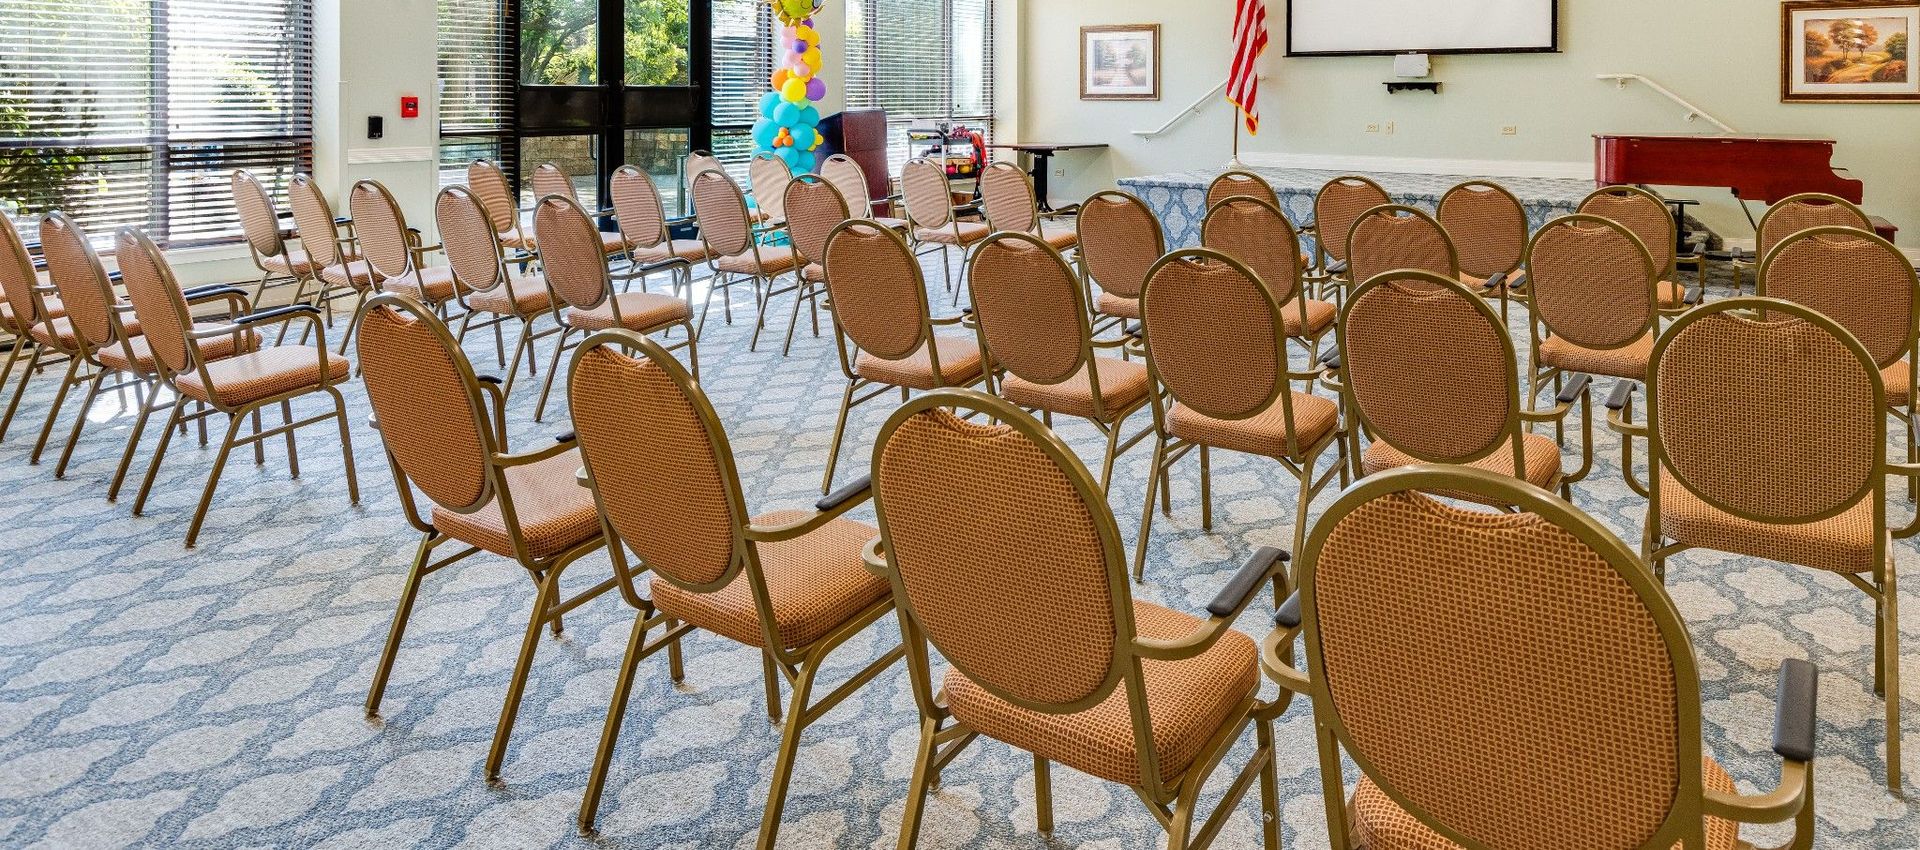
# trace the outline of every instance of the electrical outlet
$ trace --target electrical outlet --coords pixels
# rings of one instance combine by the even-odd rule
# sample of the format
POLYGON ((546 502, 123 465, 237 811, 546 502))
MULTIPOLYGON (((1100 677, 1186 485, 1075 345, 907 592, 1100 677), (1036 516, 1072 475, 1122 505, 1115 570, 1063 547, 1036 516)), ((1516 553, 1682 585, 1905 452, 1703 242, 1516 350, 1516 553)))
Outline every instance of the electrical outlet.
POLYGON ((1365 132, 1370 133, 1380 133, 1380 125, 1376 123, 1370 123, 1365 126, 1365 132))
POLYGON ((1506 136, 1513 136, 1517 135, 1517 126, 1513 125, 1506 125, 1501 127, 1501 135, 1506 136))
POLYGON ((1390 121, 1385 126, 1384 130, 1385 134, 1390 135, 1395 134, 1396 130, 1396 123, 1390 121))
POLYGON ((1053 176, 1064 178, 1066 175, 1066 170, 1063 168, 1057 168, 1053 170, 1053 176))

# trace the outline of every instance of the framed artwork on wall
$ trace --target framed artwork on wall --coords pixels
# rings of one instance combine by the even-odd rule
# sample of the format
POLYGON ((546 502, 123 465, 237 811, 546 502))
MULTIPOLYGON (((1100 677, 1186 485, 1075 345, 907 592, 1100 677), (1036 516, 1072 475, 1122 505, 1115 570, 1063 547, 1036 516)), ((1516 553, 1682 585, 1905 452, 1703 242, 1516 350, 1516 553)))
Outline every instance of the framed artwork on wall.
POLYGON ((1160 28, 1159 24, 1081 26, 1080 63, 1080 100, 1159 100, 1160 28))
POLYGON ((1920 33, 1920 2, 1864 3, 1857 0, 1793 0, 1782 5, 1782 100, 1786 102, 1843 102, 1920 101, 1920 73, 1913 38, 1920 33))

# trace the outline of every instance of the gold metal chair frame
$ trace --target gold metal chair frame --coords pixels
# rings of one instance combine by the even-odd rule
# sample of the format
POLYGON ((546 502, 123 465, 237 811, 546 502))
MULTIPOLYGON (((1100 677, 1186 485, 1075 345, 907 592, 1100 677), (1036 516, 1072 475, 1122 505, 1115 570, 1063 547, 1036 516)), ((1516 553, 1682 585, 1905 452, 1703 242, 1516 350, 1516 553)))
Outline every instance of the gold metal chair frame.
POLYGON ((1363 175, 1349 174, 1330 179, 1316 193, 1314 201, 1314 221, 1300 227, 1300 234, 1313 234, 1315 239, 1314 266, 1305 276, 1308 282, 1316 285, 1316 297, 1326 299, 1330 296, 1338 300, 1345 285, 1350 283, 1348 272, 1347 240, 1354 222, 1367 210, 1380 204, 1393 204, 1392 196, 1375 181, 1363 175), (1351 191, 1371 191, 1377 194, 1378 200, 1355 211, 1354 219, 1341 224, 1338 220, 1328 221, 1330 210, 1323 208, 1327 202, 1328 190, 1337 186, 1344 187, 1351 191), (1341 253, 1337 256, 1329 247, 1329 238, 1341 253))
MULTIPOLYGON (((823 257, 808 257, 794 231, 792 214, 786 214, 784 222, 794 259, 795 299, 782 351, 782 357, 789 356, 799 314, 803 302, 809 308, 812 331, 816 339, 820 334, 820 298, 826 291, 823 257), (822 270, 821 280, 815 281, 807 279, 806 269, 817 264, 822 270)), ((832 190, 831 194, 840 202, 838 220, 845 221, 852 217, 843 194, 819 174, 805 173, 792 178, 782 194, 783 213, 786 197, 792 192, 795 185, 820 185, 832 190)), ((828 314, 831 322, 831 309, 829 305, 828 314)))
POLYGON ((369 270, 377 291, 387 291, 396 281, 413 286, 420 293, 415 298, 433 308, 444 322, 448 319, 448 302, 464 305, 457 281, 453 287, 453 295, 443 299, 432 298, 426 289, 423 269, 428 254, 444 252, 444 244, 424 245, 419 229, 407 226, 404 214, 390 191, 379 180, 363 179, 355 183, 349 191, 349 211, 353 212, 355 203, 377 204, 399 230, 398 236, 405 249, 404 263, 402 269, 381 269, 374 260, 375 250, 368 247, 369 233, 375 225, 362 213, 353 216, 359 223, 356 229, 356 239, 361 245, 361 260, 369 270))
MULTIPOLYGON (((1077 219, 1080 206, 1076 204, 1049 212, 1039 211, 1036 191, 1031 174, 1014 163, 1001 161, 989 164, 980 176, 982 200, 981 207, 982 214, 991 230, 1023 233, 1037 237, 1052 247, 1052 242, 1047 240, 1043 222, 1050 220, 1077 219), (1024 221, 1011 221, 1003 214, 996 221, 995 207, 1009 207, 1014 205, 993 203, 989 198, 989 184, 985 181, 989 172, 1011 178, 1024 188, 1024 215, 1018 215, 1024 221)), ((1078 236, 1076 227, 1073 241, 1063 247, 1055 248, 1064 256, 1067 251, 1075 251, 1076 255, 1072 262, 1077 267, 1078 236)), ((1020 199, 1009 198, 1004 200, 1016 201, 1020 199)))
MULTIPOLYGON (((351 297, 354 302, 347 327, 341 338, 339 353, 343 356, 352 337, 359 306, 377 289, 380 277, 369 263, 361 262, 370 277, 364 287, 357 285, 353 265, 358 259, 357 240, 353 235, 341 236, 331 204, 309 174, 295 175, 289 186, 290 199, 295 191, 310 191, 319 206, 321 215, 300 228, 301 243, 312 264, 311 281, 315 287, 310 300, 304 285, 296 289, 293 303, 310 305, 322 310, 326 327, 332 327, 334 319, 333 301, 351 297), (315 245, 330 243, 336 263, 324 263, 316 252, 315 245), (347 283, 333 284, 325 280, 325 271, 336 266, 346 278, 347 283)), ((290 203, 298 223, 298 204, 290 203)), ((301 339, 304 344, 309 329, 303 329, 301 339)), ((283 341, 286 329, 282 328, 277 341, 283 341)))
POLYGON ((1339 522, 1359 507, 1381 498, 1408 492, 1463 491, 1479 494, 1488 502, 1507 502, 1522 512, 1540 516, 1604 557, 1643 601, 1659 629, 1674 667, 1677 692, 1676 740, 1681 743, 1675 763, 1684 784, 1663 826, 1642 845, 1642 850, 1704 849, 1704 819, 1709 816, 1745 823, 1794 822, 1794 837, 1780 849, 1804 850, 1813 846, 1813 760, 1781 754, 1781 778, 1775 788, 1762 794, 1729 793, 1702 787, 1702 719, 1698 672, 1685 622, 1660 582, 1626 544, 1586 514, 1539 488, 1487 470, 1439 465, 1415 465, 1372 475, 1343 492, 1322 514, 1295 568, 1298 589, 1283 610, 1277 626, 1262 643, 1261 662, 1267 677, 1279 685, 1283 694, 1301 694, 1311 699, 1330 843, 1335 848, 1358 847, 1343 778, 1342 750, 1403 810, 1448 840, 1466 847, 1478 846, 1417 807, 1397 790, 1379 779, 1367 755, 1352 750, 1352 738, 1329 689, 1317 613, 1316 578, 1320 554, 1339 522), (1305 634, 1307 671, 1295 668, 1294 643, 1305 634))
POLYGON ((692 260, 674 254, 671 227, 692 222, 693 216, 674 218, 667 216, 656 184, 645 171, 631 164, 624 164, 615 170, 609 187, 616 187, 623 180, 642 179, 650 197, 644 202, 652 204, 652 212, 657 213, 660 219, 659 229, 646 244, 641 244, 628 228, 635 216, 620 217, 619 212, 619 193, 616 189, 609 192, 616 222, 627 247, 627 254, 632 270, 640 271, 641 275, 637 278, 643 292, 647 291, 647 275, 664 270, 672 273, 671 285, 675 294, 692 287, 692 260), (636 254, 637 250, 664 247, 669 255, 666 259, 642 263, 636 254))
POLYGON ((903 164, 900 179, 908 229, 907 237, 916 257, 937 250, 942 254, 943 282, 947 290, 954 293, 953 303, 957 306, 960 294, 955 284, 951 268, 950 249, 957 248, 961 251, 962 261, 960 276, 963 283, 967 272, 966 260, 969 243, 960 227, 959 213, 979 210, 982 206, 978 201, 960 205, 953 205, 951 185, 944 166, 925 158, 915 158, 903 164), (940 206, 943 216, 936 221, 929 210, 915 208, 906 190, 909 172, 932 168, 931 174, 937 174, 944 200, 940 206), (951 244, 920 239, 918 233, 923 229, 938 231, 950 228, 955 241, 951 244))
POLYGON ((293 257, 282 235, 279 213, 269 194, 255 176, 244 169, 236 169, 231 175, 230 184, 241 221, 250 259, 262 275, 248 303, 260 302, 269 288, 290 285, 300 287, 293 297, 294 303, 300 303, 304 286, 312 275, 311 271, 303 274, 293 269, 293 257), (247 205, 243 203, 241 193, 250 190, 256 203, 261 205, 258 212, 264 213, 266 229, 256 233, 248 225, 250 218, 247 205), (271 269, 266 260, 278 256, 288 263, 289 271, 284 273, 271 269), (274 283, 276 277, 281 278, 280 282, 274 283))
MULTIPOLYGON (((1675 286, 1680 296, 1680 304, 1658 308, 1662 314, 1670 316, 1685 312, 1689 308, 1705 301, 1705 283, 1706 269, 1703 254, 1696 261, 1698 280, 1695 288, 1691 292, 1677 283, 1679 256, 1675 245, 1676 237, 1674 220, 1664 199, 1654 191, 1637 186, 1611 185, 1598 188, 1586 196, 1576 208, 1576 213, 1606 217, 1589 211, 1589 204, 1597 198, 1608 197, 1616 198, 1639 197, 1659 207, 1664 225, 1663 235, 1657 240, 1641 239, 1656 267, 1660 266, 1660 253, 1656 252, 1656 242, 1665 256, 1665 267, 1659 270, 1658 282, 1675 286)), ((1615 221, 1639 236, 1638 231, 1626 223, 1615 221)))
MULTIPOLYGON (((1664 582, 1666 558, 1698 546, 1667 541, 1661 530, 1660 487, 1663 469, 1694 497, 1722 512, 1750 522, 1765 524, 1777 521, 1724 503, 1687 485, 1680 474, 1667 466, 1664 438, 1657 427, 1658 381, 1653 378, 1668 347, 1689 325, 1707 318, 1727 314, 1772 317, 1777 314, 1818 327, 1840 341, 1858 357, 1862 368, 1872 377, 1872 399, 1876 410, 1887 409, 1875 362, 1855 336, 1824 314, 1783 299, 1745 296, 1699 305, 1673 321, 1656 343, 1646 384, 1647 418, 1633 423, 1630 403, 1609 414, 1608 426, 1621 434, 1644 437, 1648 445, 1647 513, 1641 553, 1658 579, 1664 582)), ((1898 593, 1892 540, 1920 535, 1920 515, 1904 527, 1890 527, 1886 517, 1887 475, 1920 479, 1920 464, 1886 461, 1884 418, 1876 418, 1880 432, 1871 442, 1872 462, 1885 473, 1871 476, 1855 496, 1825 514, 1796 520, 1810 522, 1835 516, 1865 499, 1873 499, 1872 582, 1850 572, 1836 573, 1866 594, 1876 605, 1874 690, 1885 702, 1887 787, 1897 795, 1901 794, 1901 728, 1900 723, 1898 593)))
POLYGON ((1278 196, 1271 184, 1254 172, 1244 169, 1230 169, 1218 175, 1209 182, 1205 194, 1205 204, 1208 210, 1233 197, 1244 197, 1265 202, 1271 206, 1279 207, 1278 196))
MULTIPOLYGON (((1080 247, 1076 252, 1087 291, 1088 302, 1096 311, 1092 317, 1093 333, 1097 335, 1112 330, 1120 331, 1120 343, 1138 344, 1138 322, 1131 325, 1124 317, 1098 312, 1098 302, 1091 289, 1100 283, 1094 277, 1087 255, 1084 215, 1075 215, 1076 241, 1080 247)), ((1082 214, 1097 201, 1108 199, 1137 206, 1153 222, 1152 233, 1153 254, 1156 258, 1166 253, 1164 242, 1165 236, 1158 220, 1138 197, 1120 190, 1103 190, 1089 197, 1080 207, 1082 214)), ((1122 346, 1123 356, 1130 356, 1129 348, 1122 346)), ((1100 286, 1103 293, 1110 291, 1104 286, 1100 286)), ((1137 303, 1138 289, 1133 297, 1137 303)))
MULTIPOLYGON (((450 185, 436 195, 436 222, 444 243, 448 225, 440 220, 442 208, 449 204, 467 204, 481 220, 489 223, 487 238, 492 246, 493 278, 489 285, 481 286, 463 277, 449 252, 449 267, 453 269, 456 296, 464 307, 455 339, 463 342, 468 330, 492 327, 495 338, 498 361, 506 373, 502 393, 510 396, 523 356, 531 377, 537 375, 535 344, 539 339, 562 332, 560 325, 536 332, 533 325, 542 315, 553 315, 557 309, 550 296, 547 308, 529 313, 522 313, 514 296, 515 280, 507 267, 505 251, 492 227, 481 202, 468 188, 450 185), (501 287, 507 294, 507 303, 514 305, 513 313, 496 313, 493 317, 475 322, 476 315, 492 311, 476 309, 468 299, 473 293, 490 291, 501 287), (510 361, 506 353, 502 325, 513 318, 521 322, 521 330, 510 361)), ((536 285, 523 277, 517 283, 523 287, 536 285)))
MULTIPOLYGON (((1172 251, 1153 264, 1141 295, 1143 318, 1154 277, 1163 267, 1176 262, 1224 263, 1254 282, 1274 321, 1277 373, 1272 394, 1253 416, 1272 408, 1275 403, 1282 404, 1286 423, 1286 457, 1274 457, 1299 483, 1292 541, 1296 551, 1305 538, 1307 513, 1312 500, 1337 476, 1343 489, 1350 479, 1345 428, 1338 420, 1326 435, 1309 445, 1299 444, 1291 394, 1293 381, 1311 381, 1320 375, 1316 369, 1298 373, 1289 367, 1279 305, 1254 272, 1238 260, 1214 249, 1186 249, 1172 251), (1315 480, 1312 471, 1322 452, 1331 446, 1336 450, 1335 462, 1315 480)), ((1178 438, 1171 433, 1170 410, 1163 395, 1171 395, 1170 390, 1154 389, 1149 392, 1153 410, 1155 449, 1143 506, 1140 531, 1135 546, 1133 577, 1136 582, 1144 581, 1145 552, 1150 538, 1154 500, 1158 493, 1162 513, 1171 517, 1171 468, 1191 451, 1198 448, 1203 531, 1212 530, 1210 445, 1178 438)), ((1153 353, 1152 337, 1142 322, 1151 387, 1166 388, 1153 353)), ((1220 420, 1210 412, 1194 408, 1199 414, 1220 420)))
POLYGON ((1444 273, 1433 269, 1422 269, 1457 281, 1461 275, 1457 248, 1450 236, 1434 215, 1416 207, 1395 203, 1376 205, 1358 215, 1348 229, 1345 241, 1347 254, 1345 261, 1349 266, 1343 273, 1349 289, 1390 269, 1382 269, 1372 275, 1363 276, 1352 269, 1355 251, 1354 239, 1359 230, 1370 219, 1378 217, 1394 220, 1413 219, 1424 221, 1439 235, 1446 250, 1448 268, 1444 273))
MULTIPOLYGON (((1769 225, 1779 216, 1791 214, 1798 209, 1818 206, 1831 208, 1839 212, 1842 217, 1852 218, 1856 224, 1851 225, 1872 233, 1873 229, 1870 217, 1858 206, 1838 196, 1817 192, 1805 192, 1791 195, 1769 206, 1754 225, 1756 240, 1755 251, 1750 256, 1742 252, 1734 252, 1729 262, 1732 273, 1734 295, 1739 295, 1742 288, 1740 271, 1746 268, 1758 269, 1763 259, 1787 236, 1804 227, 1791 230, 1773 237, 1769 243, 1769 225)), ((1808 226, 1823 226, 1837 223, 1830 221, 1808 226)))
MULTIPOLYGON (((725 429, 696 380, 658 342, 631 331, 616 329, 597 332, 582 342, 571 361, 570 373, 578 370, 582 359, 598 348, 613 346, 630 356, 637 353, 662 369, 677 385, 704 426, 721 477, 732 516, 740 518, 733 528, 733 559, 720 578, 707 585, 686 588, 697 591, 717 590, 744 576, 750 585, 764 635, 763 676, 770 722, 785 723, 756 846, 761 850, 773 849, 802 733, 826 714, 901 658, 906 649, 896 645, 817 700, 811 694, 826 657, 849 639, 863 631, 895 608, 891 596, 873 603, 821 637, 804 646, 788 647, 780 637, 756 544, 798 539, 866 502, 872 490, 864 479, 821 501, 814 514, 776 526, 754 525, 749 519, 725 429), (783 715, 778 678, 785 678, 792 693, 783 715)), ((672 681, 679 683, 684 675, 680 640, 697 628, 658 611, 650 598, 641 595, 635 580, 649 569, 645 564, 629 565, 627 548, 608 517, 604 495, 596 482, 592 451, 583 447, 580 483, 593 492, 620 595, 637 611, 577 820, 581 833, 591 835, 639 662, 666 648, 672 681), (650 643, 645 637, 656 626, 666 631, 650 643)))
MULTIPOLYGON (((189 399, 177 387, 178 374, 157 352, 154 361, 160 383, 172 390, 176 398, 132 507, 133 516, 141 515, 174 431, 190 420, 199 421, 216 413, 226 414, 228 425, 186 535, 185 546, 193 548, 232 448, 250 444, 255 447, 256 463, 264 463, 263 441, 275 436, 285 436, 290 477, 299 477, 295 430, 331 419, 337 420, 350 502, 358 505, 359 495, 344 398, 334 384, 319 308, 301 303, 232 317, 227 324, 195 332, 184 296, 176 300, 177 321, 186 331, 184 343, 189 369, 197 374, 213 402, 196 402, 200 409, 191 415, 184 412, 189 399), (284 324, 303 319, 315 336, 318 362, 318 382, 237 405, 222 403, 199 347, 200 340, 242 333, 257 325, 284 324), (319 391, 333 399, 334 410, 295 421, 290 400, 319 391), (259 411, 276 403, 281 409, 283 424, 263 430, 259 411), (243 420, 251 417, 254 433, 245 437, 237 437, 243 420)), ((167 286, 180 289, 164 256, 144 232, 130 226, 121 228, 116 235, 116 254, 123 259, 133 250, 144 253, 167 286)), ((148 411, 143 411, 128 446, 135 446, 148 411)), ((232 295, 217 289, 203 297, 232 295)))
MULTIPOLYGON (((1271 721, 1287 710, 1292 694, 1282 690, 1273 701, 1245 698, 1228 715, 1228 721, 1208 739, 1187 769, 1171 780, 1163 780, 1150 724, 1141 661, 1149 659, 1175 661, 1194 657, 1212 646, 1227 631, 1265 583, 1282 593, 1288 581, 1284 554, 1272 550, 1271 561, 1252 560, 1210 606, 1203 629, 1172 641, 1141 637, 1134 631, 1131 589, 1126 579, 1125 550, 1106 500, 1079 457, 1050 430, 1007 400, 974 390, 949 387, 916 397, 895 411, 879 432, 871 480, 881 481, 880 450, 905 421, 931 408, 944 407, 984 414, 1032 442, 1064 472, 1091 517, 1106 561, 1114 615, 1119 628, 1107 681, 1092 694, 1071 704, 1035 703, 1010 694, 995 694, 1021 708, 1049 713, 1074 713, 1098 705, 1119 688, 1127 694, 1142 784, 1129 786, 1168 834, 1168 850, 1202 850, 1210 846, 1255 781, 1259 781, 1263 806, 1262 831, 1266 850, 1280 850, 1277 785, 1271 721), (1207 780, 1250 724, 1256 731, 1256 750, 1209 816, 1196 827, 1198 799, 1207 780), (1237 584, 1240 596, 1229 598, 1237 584)), ((956 719, 948 708, 944 689, 935 692, 928 635, 921 629, 901 577, 889 535, 884 500, 875 499, 882 536, 868 545, 865 556, 868 569, 890 581, 902 631, 910 683, 921 718, 921 733, 897 846, 905 850, 916 846, 927 792, 940 786, 942 770, 981 734, 956 719)), ((1043 837, 1052 835, 1053 819, 1049 761, 1034 756, 1037 826, 1043 837)))
MULTIPOLYGON (((532 557, 506 482, 506 470, 547 460, 572 450, 576 442, 568 437, 531 451, 508 453, 507 448, 505 397, 496 380, 480 380, 449 331, 428 308, 401 294, 384 293, 373 296, 359 309, 362 314, 381 309, 393 309, 418 319, 439 337, 461 379, 469 403, 473 427, 482 440, 485 485, 472 505, 442 506, 457 513, 471 513, 497 501, 518 564, 526 569, 537 593, 485 765, 487 781, 497 782, 543 626, 557 638, 563 630, 563 615, 616 586, 617 580, 611 577, 569 598, 561 599, 560 577, 572 563, 602 547, 604 539, 597 535, 547 558, 532 557)), ((439 531, 420 512, 410 479, 391 449, 383 446, 407 523, 422 534, 366 699, 365 710, 368 719, 378 719, 381 701, 417 596, 426 576, 484 550, 439 531), (460 552, 432 561, 433 552, 450 541, 466 544, 460 552)), ((368 423, 377 430, 381 427, 376 417, 368 423)))
MULTIPOLYGON (((1218 211, 1235 206, 1255 205, 1264 212, 1272 216, 1287 238, 1274 240, 1283 243, 1281 250, 1287 255, 1293 281, 1291 288, 1294 297, 1284 302, 1274 298, 1284 309, 1289 303, 1298 305, 1297 315, 1302 333, 1287 338, 1301 344, 1307 350, 1309 367, 1320 358, 1322 341, 1328 334, 1336 332, 1337 321, 1330 323, 1316 332, 1312 331, 1307 310, 1309 295, 1305 269, 1299 265, 1299 233, 1278 207, 1261 198, 1245 194, 1224 197, 1209 207, 1201 223, 1201 238, 1203 246, 1231 254, 1221 245, 1207 245, 1207 224, 1218 211)), ((1262 280, 1271 290, 1272 283, 1262 280)))
POLYGON ((1498 298, 1500 302, 1500 316, 1503 323, 1507 321, 1509 314, 1508 302, 1520 296, 1519 291, 1524 287, 1526 278, 1524 272, 1527 247, 1530 243, 1524 205, 1510 190, 1491 180, 1477 179, 1462 182, 1448 189, 1437 203, 1434 217, 1453 239, 1457 258, 1460 239, 1454 234, 1461 229, 1446 226, 1448 200, 1455 197, 1467 197, 1469 193, 1484 191, 1503 197, 1520 215, 1520 237, 1519 254, 1514 257, 1510 267, 1503 269, 1489 269, 1484 277, 1477 270, 1461 270, 1462 283, 1467 283, 1469 279, 1480 282, 1480 286, 1469 288, 1483 298, 1498 298))
POLYGON ((4 441, 28 384, 34 375, 43 373, 46 367, 68 361, 68 367, 51 412, 33 454, 35 464, 46 443, 53 416, 69 388, 77 382, 75 375, 83 357, 58 345, 44 345, 31 334, 35 327, 44 326, 50 339, 58 340, 58 334, 53 332, 55 316, 51 315, 46 301, 49 296, 57 296, 57 287, 51 282, 41 283, 27 248, 10 216, 0 215, 0 261, 14 267, 8 276, 27 289, 24 294, 8 290, 4 294, 9 307, 25 307, 29 314, 23 317, 20 309, 13 309, 10 315, 14 326, 7 329, 15 336, 4 369, 0 371, 0 380, 11 374, 14 365, 24 351, 31 349, 6 410, 0 417, 0 442, 4 441))
MULTIPOLYGON (((759 334, 765 325, 765 314, 773 296, 798 289, 798 283, 786 289, 775 289, 775 280, 786 272, 780 271, 770 272, 761 255, 761 231, 754 223, 753 210, 746 207, 744 194, 732 178, 723 170, 702 171, 691 179, 692 192, 697 192, 700 184, 721 181, 733 192, 745 217, 741 225, 745 231, 745 251, 729 254, 714 249, 709 228, 703 223, 699 228, 700 238, 706 247, 709 270, 707 293, 697 324, 692 332, 696 337, 702 333, 713 295, 716 290, 723 295, 723 319, 731 325, 731 288, 744 281, 751 286, 756 304, 756 323, 749 347, 750 352, 756 347, 759 334), (725 272, 718 265, 723 258, 748 255, 752 256, 754 272, 747 273, 725 272)), ((701 212, 696 204, 696 216, 720 215, 714 211, 701 212)), ((797 265, 792 272, 798 278, 797 265)))

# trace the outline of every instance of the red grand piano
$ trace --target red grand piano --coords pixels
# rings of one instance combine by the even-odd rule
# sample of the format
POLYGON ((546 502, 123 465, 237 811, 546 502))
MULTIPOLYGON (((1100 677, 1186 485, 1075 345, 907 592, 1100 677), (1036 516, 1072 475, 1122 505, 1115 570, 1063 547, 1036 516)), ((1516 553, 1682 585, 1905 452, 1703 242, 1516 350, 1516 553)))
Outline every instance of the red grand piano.
MULTIPOLYGON (((1770 204, 1800 192, 1823 192, 1860 204, 1864 183, 1839 174, 1831 163, 1834 140, 1778 135, 1705 134, 1595 134, 1595 180, 1601 185, 1646 183, 1651 185, 1729 187, 1738 198, 1770 204)), ((1892 238, 1894 227, 1876 216, 1873 223, 1885 238, 1892 238)))

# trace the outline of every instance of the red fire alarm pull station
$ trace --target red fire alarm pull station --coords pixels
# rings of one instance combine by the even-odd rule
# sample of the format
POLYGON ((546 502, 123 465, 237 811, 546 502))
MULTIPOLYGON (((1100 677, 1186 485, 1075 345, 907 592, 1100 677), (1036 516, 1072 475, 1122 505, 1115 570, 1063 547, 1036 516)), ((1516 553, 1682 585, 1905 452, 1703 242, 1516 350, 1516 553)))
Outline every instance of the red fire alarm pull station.
POLYGON ((400 116, 403 118, 417 118, 419 115, 419 98, 416 96, 403 96, 400 100, 400 116))

